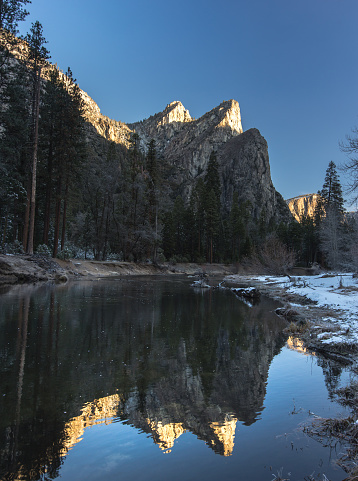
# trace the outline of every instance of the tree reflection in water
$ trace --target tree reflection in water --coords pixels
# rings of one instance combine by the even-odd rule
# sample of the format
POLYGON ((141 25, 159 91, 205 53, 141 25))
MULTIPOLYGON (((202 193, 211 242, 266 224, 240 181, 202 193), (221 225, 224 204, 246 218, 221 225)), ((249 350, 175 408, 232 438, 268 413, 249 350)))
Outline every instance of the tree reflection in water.
POLYGON ((1 479, 39 479, 45 475, 49 480, 57 477, 65 455, 80 439, 85 429, 95 424, 119 420, 149 434, 162 451, 170 452, 176 439, 186 431, 193 433, 217 453, 228 457, 233 453, 237 420, 247 426, 259 419, 265 397, 268 372, 271 361, 284 345, 286 338, 281 332, 286 323, 274 314, 274 304, 267 299, 250 308, 229 292, 217 290, 195 292, 186 280, 125 279, 107 281, 81 282, 60 286, 17 287, 2 295, 0 318, 0 351, 2 384, 1 413, 1 479))

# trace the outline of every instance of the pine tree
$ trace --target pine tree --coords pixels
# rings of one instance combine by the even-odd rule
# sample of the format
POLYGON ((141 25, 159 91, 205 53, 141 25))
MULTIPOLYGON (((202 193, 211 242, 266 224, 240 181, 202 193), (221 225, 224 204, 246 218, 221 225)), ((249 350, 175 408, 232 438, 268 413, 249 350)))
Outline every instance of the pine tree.
POLYGON ((208 259, 211 264, 214 258, 214 251, 217 246, 217 243, 220 231, 220 205, 217 199, 217 193, 212 188, 207 195, 205 210, 205 226, 207 239, 208 255, 208 259))
POLYGON ((4 87, 2 93, 3 107, 0 111, 0 122, 2 129, 2 133, 0 145, 0 173, 2 181, 0 183, 0 222, 2 233, 2 243, 4 246, 7 236, 9 241, 21 239, 20 225, 22 221, 22 211, 26 196, 25 181, 27 172, 25 168, 26 146, 29 130, 29 116, 27 107, 29 102, 29 95, 26 72, 23 65, 19 63, 14 65, 11 76, 4 87))
POLYGON ((153 240, 153 253, 148 253, 148 257, 151 257, 155 260, 157 256, 158 232, 158 196, 159 176, 155 140, 151 139, 147 145, 148 149, 146 157, 146 169, 148 173, 147 180, 147 192, 148 214, 148 222, 150 231, 148 234, 153 240))
POLYGON ((205 222, 205 199, 206 191, 204 181, 202 178, 199 178, 194 189, 193 189, 190 200, 190 204, 194 217, 195 228, 194 254, 197 261, 199 260, 201 261, 203 257, 204 236, 205 222))
POLYGON ((344 202, 342 194, 342 190, 338 175, 336 169, 335 162, 331 161, 327 169, 322 189, 320 192, 320 196, 323 200, 323 206, 325 210, 332 208, 338 211, 336 212, 342 213, 345 211, 343 206, 344 202))
POLYGON ((173 221, 175 236, 175 251, 179 256, 183 256, 185 254, 184 250, 185 244, 185 211, 184 200, 180 195, 175 198, 173 209, 173 221))
POLYGON ((144 225, 146 221, 147 206, 144 199, 146 190, 146 186, 144 172, 144 156, 140 149, 140 139, 139 134, 135 133, 131 135, 128 155, 129 167, 128 183, 129 195, 129 202, 127 198, 127 206, 129 206, 126 223, 127 227, 127 245, 125 249, 126 255, 130 255, 136 262, 143 254, 143 244, 142 240, 147 236, 144 225))
POLYGON ((28 13, 24 7, 27 4, 32 2, 29 0, 0 0, 0 92, 11 76, 11 64, 9 61, 11 57, 11 50, 15 45, 17 41, 18 29, 18 23, 25 20, 28 13))
POLYGON ((61 234, 61 250, 63 250, 66 236, 68 205, 72 190, 76 182, 77 174, 79 174, 84 153, 82 106, 82 101, 79 89, 69 68, 65 76, 55 70, 51 72, 49 81, 46 83, 41 110, 41 140, 40 144, 42 156, 42 169, 39 174, 45 179, 46 191, 43 195, 44 209, 44 220, 43 242, 48 245, 51 212, 54 197, 55 205, 53 256, 57 256, 58 242, 61 234))
POLYGON ((319 230, 320 250, 324 257, 323 260, 330 268, 338 268, 342 263, 343 259, 342 255, 344 244, 344 201, 342 195, 342 190, 334 162, 331 161, 327 169, 322 189, 319 193, 321 198, 323 214, 318 225, 319 230))
POLYGON ((229 217, 229 223, 230 249, 230 257, 232 261, 239 261, 241 254, 241 247, 244 239, 245 231, 243 219, 241 211, 239 206, 238 199, 238 193, 236 190, 233 195, 232 205, 229 217))
POLYGON ((5 30, 13 35, 17 35, 17 26, 20 21, 24 21, 28 13, 24 7, 27 4, 31 3, 31 0, 0 0, 0 29, 5 30))
POLYGON ((214 150, 210 155, 209 161, 206 173, 204 178, 205 188, 207 192, 213 191, 216 199, 220 202, 221 190, 221 185, 219 172, 219 168, 217 160, 217 156, 214 150))
POLYGON ((43 29, 41 23, 37 21, 31 25, 30 33, 25 37, 29 48, 27 61, 31 67, 33 79, 32 123, 33 123, 31 140, 32 144, 31 154, 32 160, 32 166, 31 179, 29 183, 27 205, 25 217, 24 238, 24 250, 32 255, 33 251, 34 234, 35 220, 36 191, 37 169, 38 133, 41 85, 41 71, 46 61, 50 58, 48 50, 43 46, 47 43, 43 35, 43 29))
POLYGON ((208 165, 204 180, 205 189, 204 194, 205 227, 205 231, 207 244, 207 259, 211 264, 213 261, 214 255, 218 254, 218 241, 220 232, 221 216, 221 205, 220 201, 221 193, 221 186, 218 163, 216 153, 213 151, 210 156, 208 165))
POLYGON ((24 8, 27 3, 32 3, 28 0, 0 0, 0 101, 1 105, 0 116, 1 134, 0 157, 0 171, 2 180, 0 190, 0 209, 1 223, 4 223, 2 233, 2 243, 4 244, 7 236, 11 236, 13 241, 19 234, 19 213, 22 207, 23 197, 23 179, 22 166, 23 156, 28 134, 27 87, 27 73, 20 62, 13 62, 11 51, 17 42, 18 28, 19 22, 24 21, 28 13, 24 8))
POLYGON ((153 185, 155 187, 156 187, 159 179, 158 177, 159 171, 158 173, 157 156, 155 140, 151 139, 148 143, 147 145, 148 149, 146 157, 146 167, 153 185))

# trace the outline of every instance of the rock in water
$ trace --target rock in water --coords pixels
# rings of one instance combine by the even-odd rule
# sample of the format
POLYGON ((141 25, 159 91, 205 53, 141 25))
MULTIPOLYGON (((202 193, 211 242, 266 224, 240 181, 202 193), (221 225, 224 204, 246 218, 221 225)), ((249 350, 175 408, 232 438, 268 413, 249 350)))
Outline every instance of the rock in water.
POLYGON ((246 288, 231 288, 232 291, 237 295, 245 298, 252 299, 258 299, 260 296, 260 292, 257 288, 253 287, 248 287, 246 288))

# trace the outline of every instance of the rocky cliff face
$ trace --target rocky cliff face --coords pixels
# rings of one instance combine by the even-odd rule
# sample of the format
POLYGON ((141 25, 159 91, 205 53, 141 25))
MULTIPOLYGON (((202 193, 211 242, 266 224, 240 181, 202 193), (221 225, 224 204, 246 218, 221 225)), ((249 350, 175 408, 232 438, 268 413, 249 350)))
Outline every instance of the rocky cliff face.
POLYGON ((238 191, 239 197, 239 201, 249 201, 251 205, 253 218, 259 219, 262 212, 265 214, 266 219, 285 220, 289 220, 290 216, 286 205, 281 195, 276 190, 273 185, 271 178, 267 143, 260 133, 257 129, 250 129, 239 136, 234 137, 227 141, 218 154, 219 161, 221 168, 223 195, 223 202, 227 211, 230 207, 234 190, 238 191))
POLYGON ((226 211, 230 210, 234 191, 238 192, 240 201, 250 200, 253 217, 258 219, 264 209, 267 220, 273 218, 277 220, 291 220, 290 212, 282 197, 274 188, 271 178, 267 143, 256 128, 243 133, 239 103, 234 100, 228 100, 196 120, 192 119, 189 113, 180 102, 173 102, 162 112, 141 122, 129 125, 130 129, 137 132, 142 140, 143 150, 151 138, 155 139, 158 152, 173 168, 169 178, 177 194, 181 194, 187 202, 198 179, 205 174, 211 152, 216 150, 220 169, 222 184, 222 201, 226 211))
POLYGON ((85 92, 81 90, 82 99, 84 106, 84 118, 87 123, 87 135, 91 137, 90 132, 94 127, 94 132, 108 141, 114 142, 118 144, 123 144, 125 147, 129 147, 129 141, 132 130, 125 124, 119 121, 113 120, 103 115, 100 111, 100 109, 93 99, 85 92))
POLYGON ((319 198, 319 194, 309 194, 307 195, 299 196, 286 200, 286 202, 292 214, 297 221, 300 221, 300 218, 303 216, 313 217, 317 203, 319 198))
MULTIPOLYGON (((102 114, 97 104, 88 94, 82 91, 82 97, 84 105, 84 117, 86 121, 87 140, 93 154, 99 156, 104 155, 103 142, 111 141, 126 149, 129 145, 130 136, 135 132, 140 136, 142 151, 146 151, 148 142, 153 138, 156 142, 157 154, 169 164, 168 178, 175 195, 181 194, 187 203, 193 188, 200 177, 204 176, 212 151, 216 151, 220 167, 222 186, 222 201, 227 212, 231 207, 233 192, 238 191, 239 201, 250 200, 253 218, 258 219, 264 209, 267 221, 272 218, 277 221, 282 220, 290 221, 291 217, 289 209, 278 192, 274 188, 271 179, 267 143, 256 128, 243 133, 239 103, 235 100, 225 101, 198 119, 193 119, 180 101, 170 102, 163 111, 139 122, 128 124, 111 119, 102 114)), ((22 58, 27 46, 20 40, 17 48, 12 52, 15 58, 22 58)), ((49 64, 43 71, 44 79, 48 78, 49 72, 58 66, 49 64)))
POLYGON ((234 100, 225 101, 198 119, 193 119, 180 101, 175 101, 167 105, 164 110, 140 122, 128 124, 110 119, 102 114, 98 106, 88 94, 82 92, 89 145, 96 146, 93 150, 100 152, 99 142, 104 139, 128 148, 130 136, 135 132, 139 135, 141 149, 146 153, 148 141, 155 139, 158 157, 164 159, 170 167, 168 179, 175 194, 180 195, 188 202, 192 191, 200 177, 204 176, 212 151, 216 151, 219 164, 222 184, 222 203, 226 211, 230 211, 234 190, 239 193, 239 202, 250 201, 252 218, 258 220, 263 212, 267 220, 288 221, 292 219, 290 211, 296 216, 289 203, 288 207, 281 195, 274 188, 271 177, 267 142, 256 128, 243 132, 239 103, 234 100))
POLYGON ((191 118, 188 110, 178 101, 168 104, 165 110, 141 122, 129 124, 130 128, 138 133, 142 140, 142 145, 145 151, 147 142, 153 137, 156 141, 156 146, 159 153, 169 159, 176 160, 177 155, 182 153, 183 149, 190 153, 191 161, 195 164, 206 159, 207 154, 227 141, 231 137, 242 133, 242 128, 239 104, 234 99, 221 104, 204 115, 197 120, 191 118))

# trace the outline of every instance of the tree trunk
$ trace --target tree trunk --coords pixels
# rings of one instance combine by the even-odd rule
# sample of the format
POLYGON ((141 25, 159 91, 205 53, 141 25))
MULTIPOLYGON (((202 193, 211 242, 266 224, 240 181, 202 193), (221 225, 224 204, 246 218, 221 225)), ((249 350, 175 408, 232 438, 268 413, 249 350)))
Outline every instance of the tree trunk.
POLYGON ((31 206, 30 213, 29 232, 27 252, 32 255, 33 253, 34 229, 35 221, 36 190, 37 164, 38 137, 39 111, 40 96, 41 78, 41 66, 38 70, 36 90, 35 105, 34 131, 33 154, 32 176, 31 191, 31 206))
POLYGON ((54 240, 53 253, 53 257, 57 256, 58 249, 58 245, 60 226, 61 204, 61 193, 62 181, 61 176, 58 180, 57 187, 56 203, 55 212, 55 223, 54 240))
POLYGON ((5 223, 3 232, 2 247, 3 248, 4 248, 6 240, 7 231, 8 221, 8 217, 9 215, 7 211, 5 219, 5 223))
POLYGON ((64 248, 65 242, 66 224, 67 206, 68 189, 69 183, 69 182, 67 178, 66 183, 64 200, 63 215, 62 224, 61 243, 61 252, 64 248))
POLYGON ((50 143, 48 159, 46 189, 45 209, 44 222, 43 243, 48 245, 49 233, 50 222, 51 208, 51 195, 52 173, 52 155, 53 157, 52 148, 52 140, 50 143))
POLYGON ((25 214, 24 221, 23 242, 23 249, 26 253, 27 249, 28 239, 29 229, 30 209, 31 190, 31 186, 30 181, 27 190, 27 198, 25 214))

